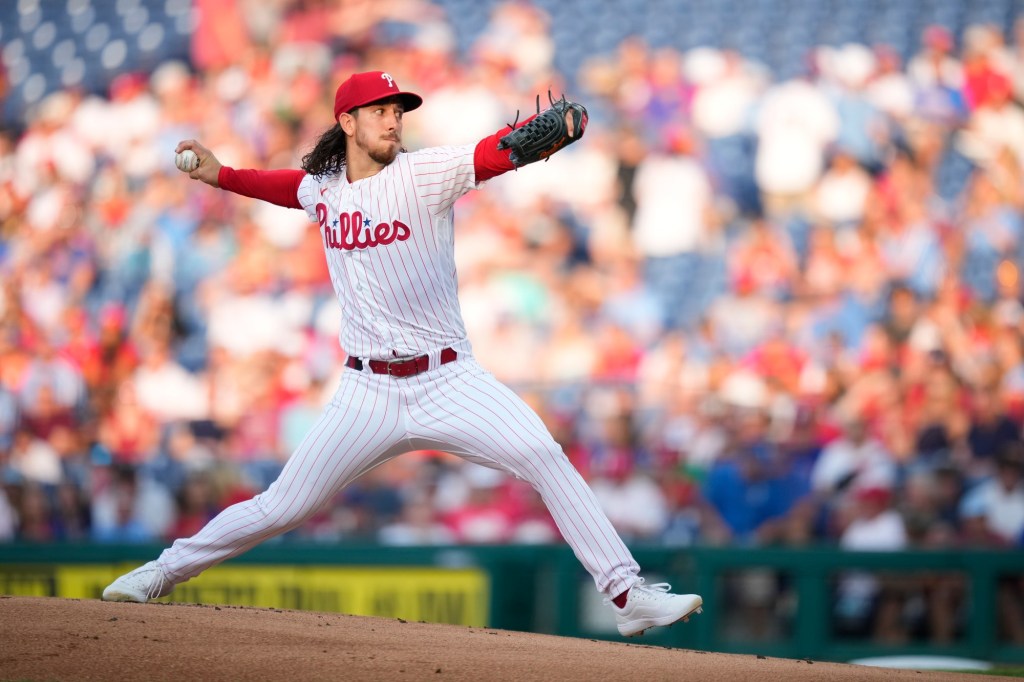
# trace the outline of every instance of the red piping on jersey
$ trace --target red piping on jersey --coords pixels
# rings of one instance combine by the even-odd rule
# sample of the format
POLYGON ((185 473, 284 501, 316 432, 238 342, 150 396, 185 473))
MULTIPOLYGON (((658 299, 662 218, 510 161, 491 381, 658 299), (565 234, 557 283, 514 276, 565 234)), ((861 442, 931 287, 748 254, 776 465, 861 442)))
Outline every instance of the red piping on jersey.
POLYGON ((306 173, 301 170, 272 170, 234 169, 223 165, 219 172, 218 183, 221 188, 247 197, 263 200, 283 207, 299 209, 303 208, 297 197, 299 186, 306 173))

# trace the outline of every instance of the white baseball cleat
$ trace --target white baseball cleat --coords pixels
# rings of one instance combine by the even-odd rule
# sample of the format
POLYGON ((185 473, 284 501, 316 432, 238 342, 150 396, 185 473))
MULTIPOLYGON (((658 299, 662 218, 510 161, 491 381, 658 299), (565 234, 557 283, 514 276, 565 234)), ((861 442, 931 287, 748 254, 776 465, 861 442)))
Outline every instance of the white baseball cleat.
POLYGON ((167 579, 159 565, 156 561, 151 561, 123 575, 110 584, 102 593, 102 600, 107 601, 146 603, 151 599, 165 596, 173 591, 174 584, 167 579))
POLYGON ((618 630, 622 636, 630 637, 641 634, 646 630, 653 627, 670 625, 678 621, 688 621, 690 616, 702 613, 702 597, 695 594, 674 594, 670 592, 671 586, 666 583, 646 585, 641 577, 629 590, 625 606, 621 609, 609 599, 604 600, 606 604, 610 604, 615 612, 618 630))

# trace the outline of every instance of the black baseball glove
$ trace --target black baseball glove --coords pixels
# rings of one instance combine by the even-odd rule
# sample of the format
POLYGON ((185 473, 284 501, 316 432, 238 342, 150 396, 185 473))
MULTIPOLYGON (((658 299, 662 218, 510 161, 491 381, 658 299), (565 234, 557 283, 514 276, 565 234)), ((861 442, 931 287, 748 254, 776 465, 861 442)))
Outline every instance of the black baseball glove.
POLYGON ((538 115, 517 129, 513 123, 513 130, 499 139, 498 150, 511 149, 510 160, 517 168, 541 160, 547 160, 552 154, 582 137, 588 121, 587 110, 583 105, 565 100, 564 94, 560 100, 554 101, 549 91, 550 108, 541 112, 539 105, 539 94, 537 100, 538 115))

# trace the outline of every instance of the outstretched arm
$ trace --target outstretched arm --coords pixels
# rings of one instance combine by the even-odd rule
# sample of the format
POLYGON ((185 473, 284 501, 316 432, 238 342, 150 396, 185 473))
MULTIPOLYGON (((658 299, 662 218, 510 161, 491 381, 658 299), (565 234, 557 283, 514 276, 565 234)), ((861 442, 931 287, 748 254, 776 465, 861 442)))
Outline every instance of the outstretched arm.
POLYGON ((215 188, 219 188, 245 196, 262 200, 288 208, 303 208, 297 198, 298 188, 306 172, 299 170, 276 170, 266 171, 247 169, 235 169, 222 165, 210 150, 194 140, 186 140, 179 143, 176 148, 176 153, 188 149, 195 152, 199 160, 199 166, 189 173, 189 177, 203 182, 215 188))
POLYGON ((551 107, 540 113, 538 100, 538 113, 516 126, 507 126, 480 141, 475 148, 474 161, 477 182, 482 182, 515 168, 548 158, 557 151, 582 137, 588 121, 587 111, 582 105, 567 101, 564 97, 557 101, 551 99, 551 107))
MULTIPOLYGON (((514 169, 516 167, 510 159, 511 150, 498 147, 501 138, 513 130, 512 126, 506 126, 493 134, 482 139, 477 143, 474 154, 475 182, 480 183, 514 169)), ((532 118, 519 124, 524 126, 532 118)))

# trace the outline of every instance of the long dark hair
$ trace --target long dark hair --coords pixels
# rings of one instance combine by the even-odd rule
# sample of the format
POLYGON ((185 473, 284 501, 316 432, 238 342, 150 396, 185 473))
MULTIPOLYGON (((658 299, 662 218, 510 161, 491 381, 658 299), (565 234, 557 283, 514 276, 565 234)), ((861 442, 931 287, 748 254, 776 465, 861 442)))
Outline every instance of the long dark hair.
POLYGON ((332 175, 340 172, 346 161, 346 135, 338 122, 328 129, 320 136, 312 150, 302 158, 301 168, 308 174, 316 176, 332 175))

